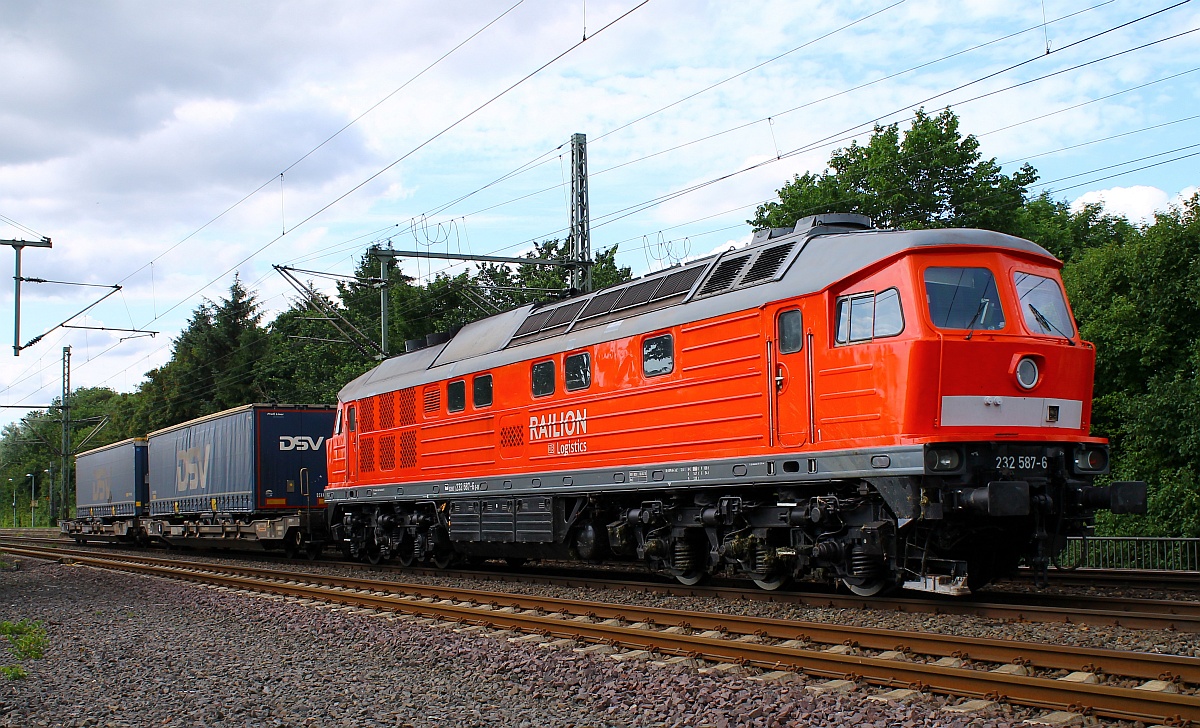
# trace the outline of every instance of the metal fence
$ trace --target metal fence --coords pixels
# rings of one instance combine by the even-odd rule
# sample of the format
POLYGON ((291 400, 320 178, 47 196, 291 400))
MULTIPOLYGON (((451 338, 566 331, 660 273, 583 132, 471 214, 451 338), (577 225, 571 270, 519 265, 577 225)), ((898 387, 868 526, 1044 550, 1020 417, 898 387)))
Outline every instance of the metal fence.
POLYGON ((1071 537, 1063 553, 1056 560, 1061 568, 1086 568, 1111 569, 1189 571, 1200 571, 1200 538, 1107 537, 1071 537))

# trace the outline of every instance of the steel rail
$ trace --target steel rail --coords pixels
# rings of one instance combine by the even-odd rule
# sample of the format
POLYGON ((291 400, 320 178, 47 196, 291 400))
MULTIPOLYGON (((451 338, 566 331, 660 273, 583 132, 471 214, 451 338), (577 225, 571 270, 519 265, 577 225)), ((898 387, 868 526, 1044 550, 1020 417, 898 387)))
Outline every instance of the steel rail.
MULTIPOLYGON (((819 676, 863 681, 880 686, 919 688, 952 695, 992 698, 1003 696, 1015 703, 1045 708, 1082 707, 1098 715, 1126 720, 1200 721, 1200 700, 1195 696, 1022 676, 857 655, 834 654, 793 647, 686 634, 686 630, 662 631, 646 628, 677 620, 675 627, 718 629, 743 618, 648 608, 578 602, 591 618, 601 618, 610 609, 612 615, 602 623, 567 621, 570 600, 526 599, 518 595, 397 584, 393 582, 338 579, 283 571, 214 566, 206 564, 163 564, 161 559, 112 558, 86 554, 75 561, 116 569, 226 585, 244 589, 461 622, 690 656, 771 669, 792 669, 819 676), (497 609, 498 602, 470 607, 490 596, 513 601, 511 608, 497 609), (624 625, 630 613, 636 615, 641 627, 624 625), (415 593, 401 596, 392 591, 415 587, 415 593), (545 614, 547 606, 558 607, 560 614, 545 614), (702 619, 712 620, 711 624, 699 624, 702 619)), ((824 625, 746 618, 758 627, 757 636, 796 639, 813 638, 803 631, 824 625), (792 631, 780 631, 787 624, 792 631)), ((1151 656, 1187 670, 1194 682, 1197 659, 1172 656, 1151 656)), ((57 549, 28 549, 28 555, 44 558, 63 558, 57 549)), ((910 635, 906 633, 889 633, 892 640, 910 635)), ((852 628, 855 634, 865 634, 864 628, 852 628)))
MULTIPOLYGON (((526 582, 559 586, 631 590, 685 596, 787 603, 814 608, 881 610, 910 614, 926 613, 985 617, 1023 622, 1063 623, 1121 627, 1134 630, 1157 629, 1200 634, 1200 601, 1162 600, 1039 594, 987 594, 977 598, 860 597, 847 594, 785 591, 765 592, 760 589, 721 585, 700 585, 688 587, 672 583, 628 580, 628 574, 573 569, 570 575, 539 573, 521 573, 517 578, 526 582)), ((345 567, 444 576, 452 574, 476 579, 513 581, 512 573, 483 570, 442 570, 417 567, 369 566, 356 562, 333 562, 345 567)), ((21 540, 0 538, 0 544, 21 540)))

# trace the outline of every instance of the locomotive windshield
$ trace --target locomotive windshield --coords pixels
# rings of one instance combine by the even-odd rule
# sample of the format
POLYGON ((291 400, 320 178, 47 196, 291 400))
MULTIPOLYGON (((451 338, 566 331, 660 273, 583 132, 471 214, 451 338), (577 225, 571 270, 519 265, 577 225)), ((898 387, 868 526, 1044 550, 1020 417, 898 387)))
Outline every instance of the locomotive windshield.
POLYGON ((987 268, 932 267, 925 270, 925 285, 930 314, 933 324, 940 329, 996 330, 1004 328, 1005 318, 993 273, 987 268))
POLYGON ((1014 279, 1026 325, 1030 332, 1039 335, 1059 336, 1070 340, 1074 332, 1074 326, 1068 311, 1063 293, 1056 281, 1029 273, 1015 272, 1014 279))

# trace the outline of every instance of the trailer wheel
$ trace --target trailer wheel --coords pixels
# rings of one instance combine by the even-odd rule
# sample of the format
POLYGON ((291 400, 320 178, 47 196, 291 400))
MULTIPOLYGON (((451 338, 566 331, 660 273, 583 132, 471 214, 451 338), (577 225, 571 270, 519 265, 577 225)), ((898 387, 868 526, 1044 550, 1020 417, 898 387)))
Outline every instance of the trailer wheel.
POLYGON ((284 549, 286 557, 293 560, 298 558, 301 552, 303 545, 303 535, 301 531, 297 529, 288 533, 285 539, 284 549))

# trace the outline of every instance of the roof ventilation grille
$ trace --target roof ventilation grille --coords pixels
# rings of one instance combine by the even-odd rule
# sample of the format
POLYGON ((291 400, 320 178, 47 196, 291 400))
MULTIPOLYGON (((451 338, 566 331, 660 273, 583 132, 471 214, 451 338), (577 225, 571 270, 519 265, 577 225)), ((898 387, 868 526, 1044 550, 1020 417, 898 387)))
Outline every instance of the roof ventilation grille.
POLYGON ((796 244, 792 242, 767 248, 760 253, 743 278, 740 284, 745 285, 769 279, 773 277, 796 244))
POLYGON ((750 257, 747 253, 721 262, 701 288, 697 295, 702 296, 720 292, 729 288, 736 279, 750 257))
POLYGON ((554 309, 543 309, 530 314, 518 329, 513 335, 514 338, 537 332, 541 329, 546 320, 554 313, 554 309))
POLYGON ((555 308, 543 328, 548 329, 568 324, 573 321, 578 313, 588 301, 583 299, 555 308))
POLYGON ((690 291, 695 282, 703 273, 707 269, 707 265, 699 264, 670 274, 656 292, 652 300, 659 300, 690 291))
POLYGON ((590 318, 608 313, 617 299, 623 292, 625 288, 620 288, 595 295, 591 299, 580 315, 580 318, 590 318))
POLYGON ((635 306, 648 302, 663 280, 660 276, 626 287, 614 306, 614 310, 635 306))

